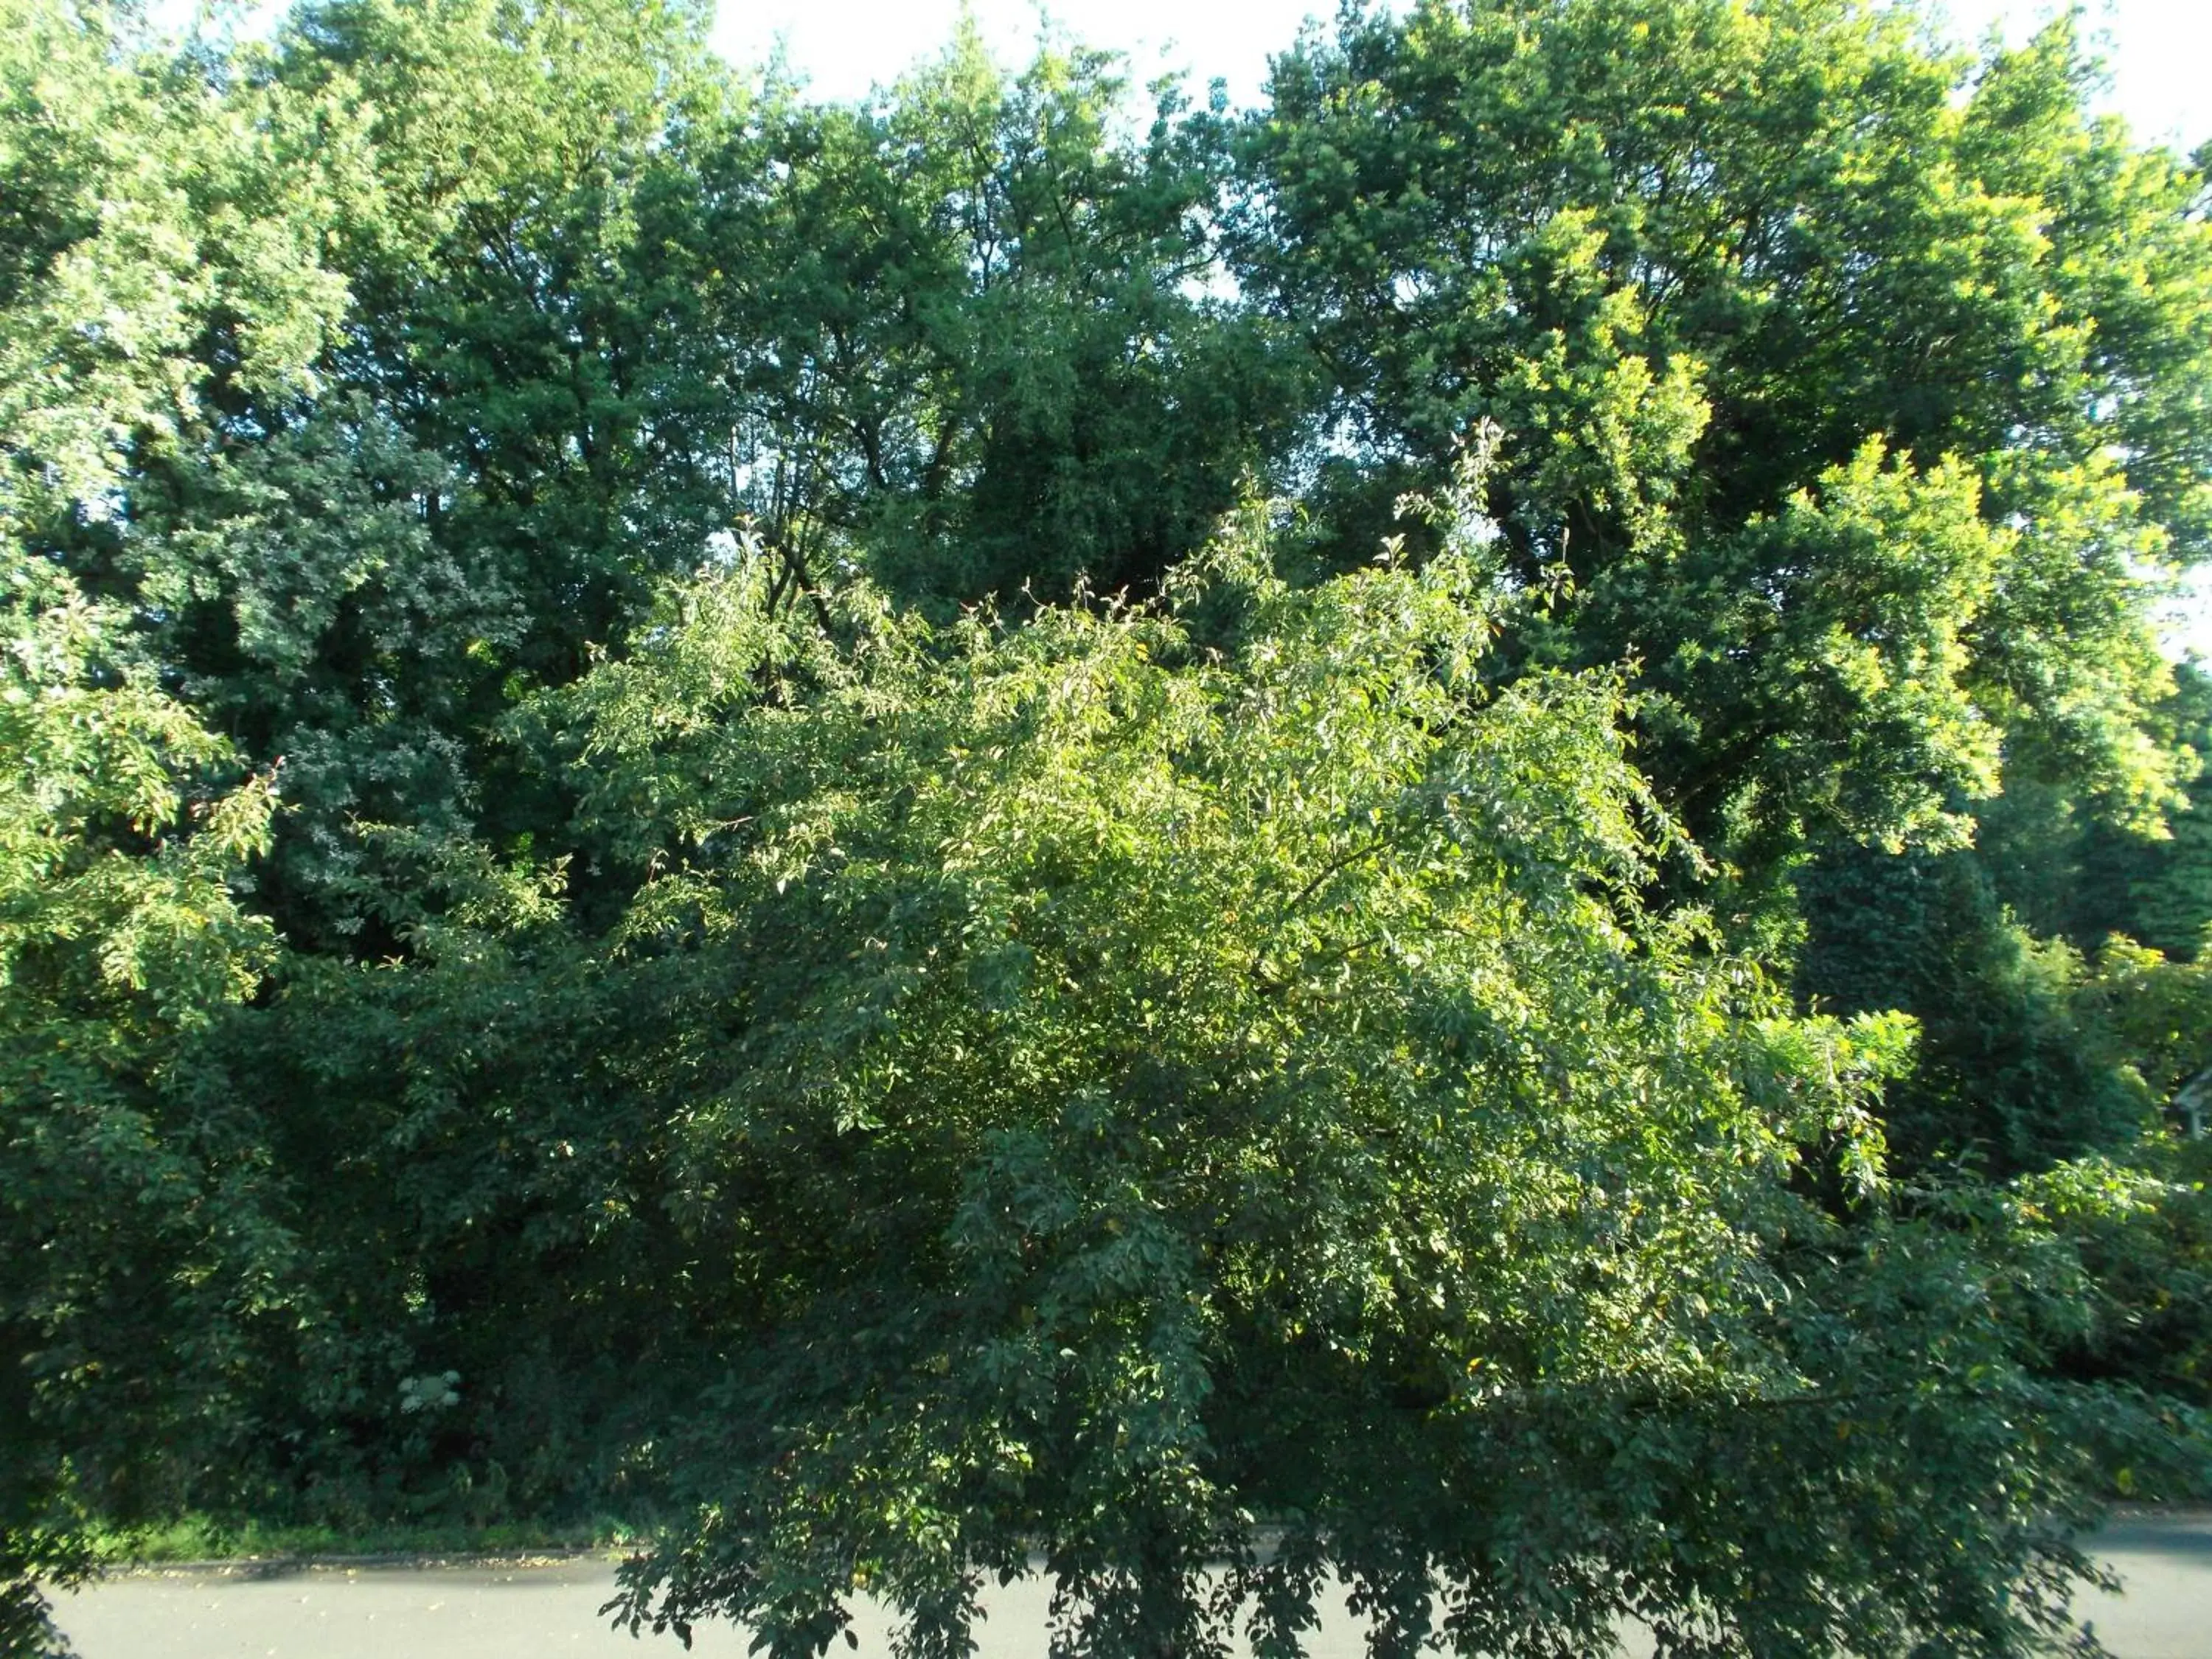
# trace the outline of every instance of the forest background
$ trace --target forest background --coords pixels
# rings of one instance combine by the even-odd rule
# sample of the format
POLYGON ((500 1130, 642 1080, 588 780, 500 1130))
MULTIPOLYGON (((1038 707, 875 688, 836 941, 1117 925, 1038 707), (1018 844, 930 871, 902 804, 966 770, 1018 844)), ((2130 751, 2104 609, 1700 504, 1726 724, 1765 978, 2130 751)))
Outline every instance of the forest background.
POLYGON ((355 0, 302 7, 263 40, 162 39, 131 8, 10 0, 0 10, 0 1640, 38 1650, 43 1593, 158 1525, 641 1528, 622 1612, 642 1628, 740 1615, 781 1655, 822 1651, 860 1587, 902 1608, 914 1653, 961 1652, 979 1583, 1044 1552, 1069 1653, 1212 1652, 1237 1619, 1287 1653, 1331 1573, 1351 1583, 1385 1653, 1598 1651, 1632 1613, 1675 1653, 2020 1653, 2063 1626, 2078 1531, 2112 1495, 2202 1492, 2212 1370, 2212 1211, 2202 1124, 2212 1061, 2212 677, 2159 648, 2160 607, 2212 551, 2212 254, 2204 166, 2104 119, 2074 22, 1979 55, 1852 0, 1500 0, 1346 15, 1290 44, 1249 112, 1062 40, 1009 73, 973 35, 858 106, 728 67, 684 5, 355 0))

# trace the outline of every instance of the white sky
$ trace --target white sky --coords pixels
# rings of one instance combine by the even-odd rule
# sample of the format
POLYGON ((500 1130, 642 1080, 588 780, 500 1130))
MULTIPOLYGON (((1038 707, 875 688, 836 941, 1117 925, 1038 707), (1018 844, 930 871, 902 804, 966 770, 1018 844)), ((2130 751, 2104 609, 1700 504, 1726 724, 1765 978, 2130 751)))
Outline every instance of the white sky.
MULTIPOLYGON (((2141 139, 2172 142, 2185 151, 2212 139, 2212 0, 2084 0, 2088 33, 2106 58, 2114 79, 2111 105, 2127 117, 2141 139)), ((2002 26, 2014 42, 2062 8, 2052 0, 1947 0, 1944 7, 1960 35, 1976 41, 1992 22, 2002 26)))
MULTIPOLYGON (((1232 100, 1255 102, 1267 72, 1267 56, 1287 47, 1310 12, 1333 15, 1334 0, 1052 0, 1042 8, 1030 0, 971 0, 969 6, 986 39, 1003 62, 1018 63, 1027 58, 1043 15, 1078 41, 1125 52, 1139 82, 1164 71, 1190 71, 1198 92, 1215 76, 1227 80, 1232 100)), ((855 100, 922 58, 933 55, 950 39, 963 8, 957 0, 721 0, 713 40, 726 55, 743 63, 763 59, 779 40, 817 97, 855 100)))
MULTIPOLYGON (((1024 58, 1044 15, 1079 40, 1125 52, 1141 80, 1164 70, 1191 70, 1199 85, 1219 76, 1237 103, 1255 101, 1266 76, 1267 56, 1287 46, 1308 16, 1332 17, 1334 0, 968 0, 987 40, 1009 63, 1024 58)), ((819 97, 854 100, 936 51, 951 37, 963 0, 722 0, 714 37, 718 48, 738 62, 757 62, 781 40, 789 59, 819 97)), ((2115 102, 2146 137, 2180 138, 2185 149, 2212 137, 2212 0, 2086 0, 2091 32, 2106 37, 2116 81, 2115 102)), ((2015 40, 2058 8, 2055 0, 1944 0, 1956 33, 1972 41, 1996 21, 2015 40)))

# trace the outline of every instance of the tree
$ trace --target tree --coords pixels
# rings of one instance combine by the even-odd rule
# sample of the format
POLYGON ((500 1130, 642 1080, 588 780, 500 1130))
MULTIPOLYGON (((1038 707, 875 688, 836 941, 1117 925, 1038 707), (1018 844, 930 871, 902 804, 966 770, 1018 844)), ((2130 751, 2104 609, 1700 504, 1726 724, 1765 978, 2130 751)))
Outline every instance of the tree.
MULTIPOLYGON (((2000 818, 1991 852, 2008 902, 2046 932, 2061 933, 2089 949, 2113 933, 2122 933, 2172 957, 2186 959, 2197 955, 2212 918, 2212 777, 2201 771, 2189 785, 2187 809, 2171 814, 2162 836, 2135 834, 2087 814, 2042 811, 2027 816, 2028 833, 2005 835, 2015 826, 2000 818), (2055 820, 2055 834, 2033 835, 2055 820)), ((2175 694, 2160 711, 2160 740, 2197 761, 2212 753, 2212 678, 2199 662, 2177 664, 2175 694)))
POLYGON ((1914 1076, 1891 1091, 1886 1114, 1898 1155, 1911 1166, 1962 1159, 1993 1176, 2008 1176, 2049 1160, 2131 1148, 2157 1127, 2155 1104, 2124 1071, 2124 1051, 2102 1037, 2106 1021, 2079 1004, 2083 955, 2063 939, 2040 939, 2020 924, 2000 901, 1984 861, 1966 851, 1889 856, 1855 848, 1832 853, 1798 882, 1808 935, 1797 967, 1801 982, 1838 1013, 1898 1007, 1930 1010, 1914 1076))
POLYGON ((163 1514, 234 1441, 244 1328, 277 1305, 292 1246, 262 1203, 267 1153, 253 1121, 192 1093, 176 1067, 185 1035, 252 990, 274 948, 267 924, 243 911, 234 888, 249 858, 266 848, 272 798, 264 778, 226 790, 208 782, 228 751, 116 646, 121 619, 83 601, 64 577, 10 551, 0 605, 0 1647, 24 1652, 43 1626, 43 1604, 28 1580, 82 1573, 88 1518, 118 1525, 163 1514))
POLYGON ((1241 1605, 1282 1652, 1334 1571, 1403 1651, 1429 1626, 1463 1650, 1586 1650, 1634 1613, 1674 1652, 2013 1652, 2063 1621, 2074 1527, 2119 1470, 2147 1487, 2189 1461, 2182 1414, 2112 1379, 2198 1386, 2197 1314, 2136 1319, 2144 1288, 2203 1259, 2184 1162, 2137 1146, 2181 1070, 2203 964, 2034 929, 2185 927, 2195 866, 2126 877, 2191 774, 2197 682, 2171 699, 2142 619, 2155 568, 2203 551, 2207 262, 2196 171, 2079 118, 2081 67, 2064 31, 1975 70, 1844 0, 1507 0, 1347 21, 1283 60, 1272 112, 1241 124, 1163 90, 1143 126, 1109 59, 1054 42, 1007 77, 968 40, 857 110, 720 70, 690 4, 343 0, 304 8, 269 46, 154 43, 116 10, 21 0, 0 47, 0 904, 4 1550, 11 1618, 34 1616, 26 1573, 82 1566, 87 1531, 185 1504, 346 1522, 572 1514, 617 1493, 672 1519, 624 1589, 635 1625, 742 1613, 783 1654, 819 1650, 864 1580, 909 1612, 915 1651, 957 1651, 976 1583, 1048 1545, 1072 1651, 1206 1652, 1241 1605), (1206 544, 1250 473, 1298 489, 1206 544))
POLYGON ((1152 591, 1171 564, 1201 544, 1242 484, 1280 446, 1300 401, 1260 321, 1206 289, 1222 287, 1211 235, 1228 168, 1217 119, 1188 112, 1164 88, 1148 133, 1131 135, 1128 90, 1111 55, 1048 42, 1018 76, 999 70, 973 30, 859 110, 780 104, 725 150, 708 155, 698 261, 706 343, 720 356, 707 440, 726 443, 727 492, 775 548, 811 561, 817 581, 833 560, 856 561, 915 602, 1066 596, 1080 579, 1099 592, 1152 591))
POLYGON ((865 111, 808 108, 774 80, 753 89, 711 59, 696 7, 598 3, 523 9, 475 0, 347 0, 301 9, 272 48, 212 55, 193 94, 258 141, 254 184, 314 253, 314 292, 339 298, 344 319, 308 356, 313 385, 246 373, 240 343, 258 336, 225 313, 182 342, 195 404, 180 443, 136 443, 118 485, 123 534, 74 526, 58 536, 82 581, 137 605, 179 688, 257 763, 284 757, 293 802, 263 881, 264 902, 296 944, 374 960, 397 943, 377 919, 397 880, 354 823, 401 823, 504 845, 550 832, 565 809, 512 769, 492 732, 515 701, 623 647, 657 579, 695 568, 750 523, 785 559, 789 601, 865 564, 913 600, 942 605, 997 590, 1064 593, 1079 576, 1144 589, 1200 542, 1295 410, 1260 329, 1200 289, 1216 273, 1206 228, 1226 172, 1216 122, 1164 100, 1149 134, 1127 134, 1127 90, 1104 54, 1048 50, 1023 77, 1002 76, 972 39, 865 111))
POLYGON ((1801 993, 1841 1007, 1901 1006, 1926 1022, 1928 1077, 1891 1103, 1901 1154, 1996 1153, 2000 1172, 2130 1138, 2124 1079, 2084 1073, 2055 998, 2027 996, 2002 902, 2051 928, 2070 887, 2006 876, 2029 847, 2158 834, 2196 765, 2164 726, 2171 683, 2150 624, 2159 568, 2204 557, 2212 270, 2200 170, 2084 112, 2094 72, 2063 18, 2023 48, 1976 59, 1945 50, 1910 9, 1802 0, 1744 7, 1709 0, 1480 1, 1347 14, 1334 40, 1310 37, 1277 65, 1273 106, 1241 138, 1251 193, 1238 264, 1256 297, 1302 333, 1333 383, 1319 547, 1352 557, 1403 481, 1440 465, 1471 421, 1496 420, 1509 434, 1489 494, 1516 580, 1559 601, 1505 644, 1505 663, 1632 665, 1641 764, 1720 867, 1720 881, 1672 871, 1669 885, 1781 951, 1805 927, 1801 993))
POLYGON ((143 454, 128 481, 128 539, 76 548, 72 560, 137 602, 179 687, 258 763, 283 759, 293 805, 263 877, 263 902, 299 945, 374 959, 394 947, 376 916, 394 880, 354 824, 386 822, 507 841, 542 827, 544 805, 498 775, 489 727, 529 686, 561 683, 625 632, 653 577, 696 564, 720 518, 665 437, 685 393, 668 334, 685 314, 663 246, 689 218, 687 136, 731 119, 726 79, 709 65, 696 14, 681 6, 514 7, 453 2, 303 7, 272 46, 230 53, 215 78, 270 156, 277 204, 307 228, 345 319, 307 359, 308 381, 264 388, 236 374, 219 332, 202 343, 206 416, 189 453, 143 454))
MULTIPOLYGON (((219 380, 276 399, 302 388, 302 371, 337 325, 345 290, 313 257, 319 234, 284 166, 287 134, 266 131, 251 100, 228 100, 202 56, 158 50, 106 5, 9 0, 0 85, 8 117, 0 153, 9 219, 9 251, 0 266, 0 526, 45 544, 114 535, 131 468, 146 456, 185 453, 204 443, 219 380)), ((115 585, 99 580, 94 596, 113 595, 115 585)))
POLYGON ((1712 0, 1425 3, 1403 20, 1352 11, 1334 43, 1311 38, 1277 64, 1272 106, 1243 135, 1252 191, 1239 265, 1257 297, 1302 331, 1336 388, 1326 417, 1351 440, 1325 463, 1354 557, 1381 504, 1484 417, 1510 434, 1491 491, 1513 570, 1528 586, 1571 584, 1572 603, 1516 647, 1536 661, 1638 662, 1645 765, 1692 828, 1755 878, 1829 835, 1879 845, 1947 834, 1961 804, 1991 793, 2000 744, 2012 767, 2061 767, 2074 793, 2125 818, 2172 803, 2173 770, 2141 728, 2166 680, 2148 629, 2144 570, 2203 556, 2212 253, 2193 168, 2081 112, 2087 67, 2063 19, 2027 48, 1976 64, 1933 48, 1911 10, 1801 0, 1747 8, 1712 0))
POLYGON ((2034 1380, 2022 1364, 2068 1302, 2063 1249, 2000 1197, 1970 1226, 1887 1212, 1869 1092, 1910 1041, 1894 1019, 1793 1019, 1779 991, 1691 916, 1653 916, 1636 896, 1674 832, 1623 756, 1613 677, 1559 672, 1493 690, 1481 675, 1499 611, 1470 548, 1293 590, 1267 574, 1251 522, 1163 606, 1042 610, 1018 628, 983 612, 943 630, 849 592, 830 635, 770 606, 767 556, 672 592, 646 644, 542 705, 547 742, 571 757, 588 845, 645 875, 615 939, 616 960, 695 984, 694 1012, 623 1062, 665 1127, 666 1215, 724 1287, 711 1382, 654 1437, 654 1468, 690 1514, 626 1579, 634 1627, 744 1617, 777 1655, 823 1651, 863 1583, 908 1614, 912 1651, 959 1652, 979 1582, 1045 1550, 1069 1650, 1103 1655, 1212 1652, 1240 1607, 1287 1653, 1332 1569, 1381 1617, 1385 1651, 1413 1651, 1439 1591, 1457 1650, 1527 1654, 1601 1646, 1618 1613, 1644 1616, 1676 1650, 1887 1653, 1924 1638, 2004 1653, 2060 1622, 2071 1556, 2033 1517, 2064 1510, 2130 1414, 2123 1401, 2034 1380), (1255 1516, 1286 1528, 1279 1548, 1255 1553, 1255 1516))
POLYGON ((125 1524, 166 1511, 239 1444, 238 1395, 250 1328, 281 1304, 293 1244, 265 1206, 266 1149, 255 1124, 226 1103, 194 1096, 182 1056, 191 1033, 256 988, 276 941, 240 899, 249 861, 266 850, 275 796, 265 775, 240 780, 230 748, 162 685, 162 664, 141 649, 137 616, 71 579, 68 550, 125 539, 124 505, 134 458, 190 451, 204 435, 209 384, 195 354, 211 331, 227 336, 232 377, 272 395, 297 379, 332 322, 337 298, 302 246, 299 221, 245 210, 268 180, 265 156, 197 62, 146 46, 104 8, 22 4, 0 19, 0 163, 10 229, 0 281, 0 1645, 21 1652, 49 1638, 34 1577, 68 1579, 88 1567, 87 1523, 125 1524))

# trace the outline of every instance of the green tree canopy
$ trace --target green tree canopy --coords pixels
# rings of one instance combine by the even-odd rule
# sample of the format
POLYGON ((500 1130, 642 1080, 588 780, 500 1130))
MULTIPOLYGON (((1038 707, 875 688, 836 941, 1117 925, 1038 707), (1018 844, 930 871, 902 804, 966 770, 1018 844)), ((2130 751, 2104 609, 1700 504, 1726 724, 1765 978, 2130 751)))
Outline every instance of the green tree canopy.
POLYGON ((1240 1609, 1285 1653, 1334 1571, 1400 1653, 1432 1635, 1467 1654, 1601 1650, 1618 1614, 1645 1619, 1674 1651, 1889 1653, 1925 1641, 1999 1653, 2060 1622, 2071 1558, 2036 1526, 2127 1415, 2028 1372, 2067 1272, 2024 1203, 2002 1200, 1966 1232, 1886 1212, 1871 1089, 1910 1042, 1895 1019, 1808 1020, 1693 917, 1650 915, 1637 896, 1674 831, 1625 757, 1614 678, 1553 671, 1485 686, 1495 601, 1467 550, 1291 590, 1270 575, 1248 529, 1161 608, 1044 611, 1018 628, 982 612, 945 631, 848 597, 842 646, 772 611, 764 557, 672 593, 648 644, 544 706, 604 855, 646 873, 616 937, 620 958, 694 980, 716 1012, 640 1048, 638 1086, 665 1103, 670 1219, 708 1241, 730 1295, 720 1373, 655 1444, 671 1491, 696 1509, 629 1577, 632 1620, 680 1629, 710 1613, 743 1617, 779 1655, 821 1652, 863 1585, 906 1613, 911 1651, 959 1652, 980 1583, 1044 1551, 1068 1650, 1104 1656, 1219 1651, 1240 1609), (1257 1517, 1286 1528, 1278 1547, 1255 1553, 1257 1517))
POLYGON ((2022 49, 1981 61, 1933 49, 1915 13, 1842 1, 1479 0, 1348 14, 1334 39, 1311 37, 1276 65, 1273 104, 1243 134, 1255 201, 1238 246, 1254 295, 1302 333, 1335 386, 1327 483, 1355 558, 1381 504, 1486 417, 1510 434, 1491 497, 1521 580, 1572 584, 1574 600, 1521 647, 1537 661, 1640 663, 1646 765, 1693 828, 1755 872, 1828 835, 1885 844, 1946 835, 1960 805, 1995 787, 1996 763, 2063 768, 2074 791, 2125 817, 2171 803, 2175 774, 2141 726, 2166 684, 2143 603, 2161 562, 2206 556, 2212 252, 2196 169, 2083 112, 2090 71, 2064 19, 2022 49))
POLYGON ((88 1531, 191 1506, 336 1523, 637 1512, 665 1523, 623 1592, 635 1625, 742 1614, 780 1655, 818 1650, 862 1588, 904 1609, 914 1653, 957 1653, 977 1584, 1046 1549, 1070 1653, 1212 1652, 1239 1607, 1284 1655, 1332 1574, 1351 1584, 1388 1651, 1592 1651, 1634 1615, 1673 1653, 2016 1654, 2058 1626, 2096 1496, 2186 1468, 2212 1340, 2201 1157, 2172 1132, 2204 1064, 2203 678, 2159 658, 2148 620, 2165 575, 2212 552, 2212 259, 2202 169, 2085 113, 2093 71, 2063 21, 2016 52, 1950 53, 1911 11, 1831 0, 1483 0, 1351 10, 1279 59, 1267 108, 1237 116, 1056 37, 1008 74, 974 36, 854 107, 715 61, 689 0, 315 0, 263 41, 163 40, 101 0, 0 4, 0 1617, 37 1622, 27 1574, 81 1569, 88 1531))

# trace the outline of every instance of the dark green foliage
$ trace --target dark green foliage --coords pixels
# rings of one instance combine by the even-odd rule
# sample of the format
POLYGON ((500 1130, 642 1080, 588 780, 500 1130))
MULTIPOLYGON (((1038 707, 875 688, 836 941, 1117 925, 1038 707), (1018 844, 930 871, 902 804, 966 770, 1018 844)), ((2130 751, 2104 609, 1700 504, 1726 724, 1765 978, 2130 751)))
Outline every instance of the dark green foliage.
POLYGON ((2097 1037, 2098 1022, 2075 1006, 2081 958, 2063 942, 2041 942, 2014 922, 1998 902, 1981 862, 1966 852, 1893 857, 1856 848, 1828 854, 1798 881, 1809 937, 1799 963, 1801 986, 1840 1013, 1895 1007, 1916 1015, 1923 1030, 1920 1062, 1911 1079, 1893 1091, 1887 1116, 1899 1154, 1915 1164, 1940 1158, 1963 1158, 1988 1174, 2006 1175, 2133 1142, 2146 1125, 2148 1102, 2097 1037))
POLYGON ((252 1403, 272 1452, 252 1465, 260 1514, 350 1528, 393 1518, 481 1526, 519 1516, 573 1523, 607 1504, 639 1501, 621 1480, 623 1450, 694 1378, 702 1335, 682 1286, 699 1261, 650 1224, 661 1203, 656 1139, 610 1074, 636 1032, 697 1017, 682 1000, 656 996, 647 975, 612 975, 556 936, 435 947, 417 969, 301 966, 286 977, 270 1008, 215 1036, 196 1057, 211 1086, 259 1108, 302 1228, 313 1233, 320 1255, 298 1275, 301 1317, 264 1356, 265 1386, 252 1403))
POLYGON ((863 107, 827 107, 716 63, 690 0, 319 0, 263 45, 163 44, 100 0, 0 1, 0 1648, 47 1640, 37 1590, 88 1568, 90 1535, 178 1513, 345 1528, 658 1517, 623 1607, 637 1624, 742 1613, 781 1655, 818 1650, 862 1587, 910 1613, 915 1652, 956 1652, 976 1583, 1046 1550, 1071 1653, 1211 1652, 1235 1603, 1287 1655, 1327 1572, 1352 1583, 1395 1650, 1595 1651, 1632 1613, 1674 1654, 2020 1654, 2057 1626, 2097 1496, 2185 1484, 2212 1347, 2203 1161, 2183 1133, 2212 1088, 2208 681, 2162 663, 2148 622, 2163 569, 2212 552, 2212 254, 2201 169, 2091 119, 2072 26, 1978 63, 1854 0, 1497 0, 1349 12, 1282 58, 1264 112, 1135 100, 1114 59, 1056 40, 1010 76, 968 34, 863 107))
MULTIPOLYGON (((2201 771, 2187 787, 2187 805, 2170 815, 2162 837, 2133 834, 2094 816, 2046 810, 2021 814, 2030 833, 2056 818, 2056 838, 2029 842, 2014 853, 2000 840, 1993 853, 2003 873, 2006 900, 2048 932, 2063 933, 2086 948, 2118 932, 2175 958, 2191 959, 2203 948, 2207 927, 2212 927, 2212 775, 2201 771)), ((2178 665, 2176 692, 2160 710, 2156 729, 2163 741, 2203 761, 2212 755, 2212 679, 2199 663, 2178 665)), ((2002 815, 2007 803, 1999 801, 1987 816, 2002 815)))
POLYGON ((1083 578, 1097 592, 1149 591, 1235 501, 1243 477, 1284 442, 1302 399, 1260 320, 1206 293, 1219 270, 1209 235, 1227 168, 1217 125, 1165 94, 1141 143, 1118 136, 1128 100, 1113 59, 1082 50, 1048 51, 1019 78, 1003 76, 971 33, 866 108, 853 111, 772 104, 756 126, 710 157, 696 264, 704 345, 713 355, 713 461, 732 501, 780 551, 803 555, 826 578, 832 561, 861 558, 902 595, 925 601, 1064 597, 1083 578))
POLYGON ((2074 1376, 2119 1380, 2178 1399, 2201 1401, 2212 1394, 2212 1141, 2176 1139, 2155 1146, 2140 1160, 2160 1185, 2143 1190, 2131 1204, 2091 1216, 2059 1215, 2055 1218, 2079 1236, 2083 1260, 2097 1286, 2093 1322, 2058 1355, 2062 1367, 2074 1376))
POLYGON ((125 1524, 161 1514, 183 1499, 208 1465, 239 1454, 245 1422, 237 1409, 255 1325, 276 1315, 295 1247, 267 1203, 270 1150, 255 1121, 225 1101, 180 1097, 173 1063, 179 1043, 251 989, 272 949, 267 924, 243 913, 228 884, 266 843, 271 799, 264 779, 227 791, 210 778, 228 751, 116 646, 121 619, 88 605, 54 572, 11 556, 0 582, 0 1645, 22 1652, 41 1620, 25 1573, 75 1578, 89 1565, 80 1530, 88 1516, 125 1524))

